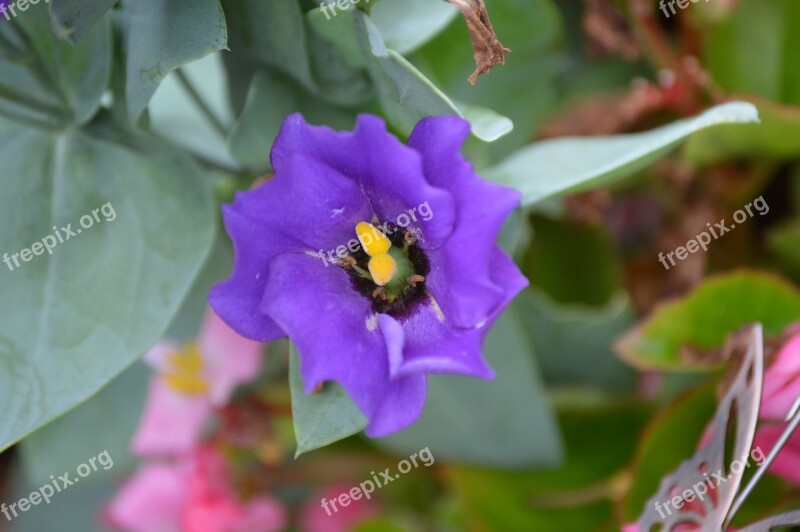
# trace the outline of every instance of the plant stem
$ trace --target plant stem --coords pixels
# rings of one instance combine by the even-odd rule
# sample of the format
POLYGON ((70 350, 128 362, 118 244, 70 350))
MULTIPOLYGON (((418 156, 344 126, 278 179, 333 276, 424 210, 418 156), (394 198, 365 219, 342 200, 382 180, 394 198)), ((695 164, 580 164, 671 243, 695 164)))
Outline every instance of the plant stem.
POLYGON ((212 126, 220 133, 223 138, 227 138, 228 134, 227 129, 221 120, 216 115, 210 107, 205 101, 188 78, 180 68, 175 70, 178 79, 184 89, 212 126))

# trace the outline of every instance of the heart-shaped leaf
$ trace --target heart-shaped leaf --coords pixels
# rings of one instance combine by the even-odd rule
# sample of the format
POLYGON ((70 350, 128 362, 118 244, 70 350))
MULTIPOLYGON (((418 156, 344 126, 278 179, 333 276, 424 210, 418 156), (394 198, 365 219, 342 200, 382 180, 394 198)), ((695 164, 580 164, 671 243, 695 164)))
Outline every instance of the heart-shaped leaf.
MULTIPOLYGON (((212 242, 214 219, 209 183, 204 173, 185 157, 154 142, 137 138, 135 150, 78 129, 55 133, 23 128, 12 122, 0 119, 0 156, 7 176, 0 185, 0 249, 4 253, 0 285, 4 303, 0 312, 0 408, 4 413, 0 426, 0 450, 92 396, 157 341, 163 333, 205 259, 212 242)), ((103 138, 113 137, 110 129, 103 129, 103 138)))

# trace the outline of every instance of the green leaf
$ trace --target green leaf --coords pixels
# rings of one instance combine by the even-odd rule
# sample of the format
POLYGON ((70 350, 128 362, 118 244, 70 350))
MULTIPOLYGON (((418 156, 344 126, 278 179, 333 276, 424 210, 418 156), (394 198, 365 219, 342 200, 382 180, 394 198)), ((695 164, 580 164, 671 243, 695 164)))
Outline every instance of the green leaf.
POLYGON ((53 28, 57 36, 68 40, 74 44, 78 43, 94 25, 118 0, 51 0, 50 13, 53 28))
POLYGON ((618 343, 617 350, 630 363, 642 369, 685 370, 702 370, 715 369, 717 361, 703 361, 699 352, 721 347, 728 335, 748 323, 759 322, 764 326, 765 335, 778 335, 789 325, 800 318, 800 292, 792 285, 776 276, 752 271, 741 271, 709 278, 688 295, 678 300, 661 305, 645 322, 627 333, 618 343))
POLYGON ((290 79, 277 73, 261 70, 254 76, 243 111, 235 124, 227 141, 230 153, 240 163, 259 168, 267 167, 269 151, 287 115, 297 111, 302 111, 306 119, 313 123, 321 123, 336 129, 351 129, 355 121, 355 112, 331 105, 316 98, 290 79))
POLYGON ((644 504, 656 491, 663 476, 675 469, 694 454, 701 436, 714 414, 716 407, 714 392, 715 386, 712 382, 683 396, 671 404, 649 423, 638 446, 635 459, 631 465, 633 483, 624 500, 622 507, 625 522, 634 522, 644 509, 644 504))
POLYGON ((509 118, 514 123, 514 131, 483 148, 488 154, 490 164, 497 161, 530 142, 542 120, 551 116, 553 109, 559 105, 565 89, 564 73, 571 64, 564 55, 564 33, 561 10, 550 0, 503 0, 489 3, 488 7, 493 27, 503 45, 513 50, 506 57, 505 65, 495 67, 490 74, 482 76, 474 87, 466 80, 476 67, 467 27, 462 17, 452 23, 442 32, 411 56, 408 59, 454 101, 487 107, 509 118))
MULTIPOLYGON (((427 116, 444 115, 456 115, 465 117, 465 113, 433 83, 400 54, 386 46, 380 33, 370 18, 359 12, 355 12, 355 26, 361 48, 365 55, 371 54, 372 58, 367 64, 378 90, 380 100, 390 122, 405 134, 409 133, 419 120, 427 116)), ((497 113, 474 106, 465 106, 466 112, 474 119, 470 122, 472 134, 482 140, 490 142, 511 131, 513 125, 509 119, 497 113)))
POLYGON ((524 326, 537 353, 544 377, 549 386, 573 387, 577 386, 600 387, 616 391, 630 391, 638 380, 637 374, 613 353, 612 342, 634 322, 635 315, 628 300, 623 297, 616 298, 601 308, 558 304, 539 291, 529 288, 518 296, 517 303, 520 308, 524 326))
POLYGON ((389 122, 403 134, 408 135, 419 120, 427 116, 444 115, 458 115, 470 120, 472 135, 487 142, 491 142, 507 134, 514 128, 509 118, 479 106, 455 103, 400 54, 387 47, 380 32, 369 17, 360 12, 351 10, 341 12, 329 21, 319 9, 314 9, 307 14, 311 25, 346 57, 351 65, 365 65, 377 89, 379 100, 389 122))
POLYGON ((126 96, 129 116, 132 122, 136 123, 162 80, 173 70, 185 64, 225 48, 227 43, 227 32, 224 14, 218 0, 130 0, 124 2, 123 19, 125 23, 126 58, 126 96))
MULTIPOLYGON (((480 530, 610 530, 613 522, 613 506, 611 500, 615 476, 628 464, 634 453, 638 434, 646 419, 647 410, 639 401, 602 405, 595 402, 590 409, 564 409, 559 412, 559 419, 564 435, 566 459, 560 467, 541 471, 528 470, 502 471, 461 466, 448 467, 446 477, 470 522, 480 530)), ((513 403, 505 411, 512 409, 513 403)))
POLYGON ((300 372, 300 360, 293 344, 290 353, 289 378, 291 393, 293 418, 297 447, 296 456, 325 446, 362 431, 368 425, 366 419, 341 386, 333 382, 326 382, 319 393, 309 395, 305 393, 300 372))
POLYGON ((452 22, 458 15, 457 9, 451 4, 444 2, 432 2, 428 0, 381 0, 370 12, 370 16, 381 34, 387 46, 404 55, 414 51, 428 42, 452 22))
POLYGON ((46 85, 57 95, 60 107, 71 110, 73 123, 82 124, 88 122, 96 113, 100 106, 100 101, 109 84, 112 55, 111 32, 111 21, 107 18, 95 26, 77 46, 58 39, 51 29, 48 11, 42 6, 35 6, 23 16, 18 18, 19 24, 27 36, 28 43, 36 57, 30 63, 29 70, 38 83, 46 85))
POLYGON ((714 107, 696 117, 675 122, 648 132, 597 138, 565 138, 543 141, 518 151, 500 164, 484 172, 484 176, 493 181, 520 190, 523 194, 522 205, 530 205, 557 194, 572 193, 611 183, 642 169, 668 152, 687 137, 700 130, 723 123, 745 123, 758 121, 757 110, 752 104, 737 102, 714 107))
POLYGON ((230 29, 230 40, 229 45, 232 52, 258 64, 276 69, 292 77, 307 89, 315 88, 307 41, 307 35, 302 12, 296 0, 223 0, 223 5, 230 29))
POLYGON ((800 220, 793 220, 793 221, 775 228, 768 233, 768 247, 780 260, 782 265, 795 277, 800 277, 800 220))
POLYGON ((523 272, 556 301, 563 303, 584 303, 590 305, 604 305, 622 286, 622 267, 613 238, 607 229, 599 225, 584 224, 567 220, 559 220, 535 214, 530 217, 534 237, 525 257, 523 272))
MULTIPOLYGON (((138 138, 136 150, 73 128, 60 133, 37 132, 0 119, 0 156, 7 174, 0 197, 0 249, 14 266, 13 256, 49 236, 48 242, 57 240, 54 231, 65 237, 67 223, 77 234, 52 248, 52 256, 38 247, 41 256, 20 257, 12 271, 3 263, 0 278, 0 291, 8 303, 0 311, 0 408, 4 413, 0 427, 0 451, 25 435, 90 398, 151 346, 162 335, 206 257, 212 241, 214 219, 210 188, 203 172, 183 156, 153 142, 138 138)), ((112 132, 93 128, 106 139, 113 138, 112 132)))
POLYGON ((751 157, 760 160, 767 159, 780 161, 797 158, 800 153, 800 107, 782 105, 757 97, 745 98, 757 106, 761 124, 742 124, 724 125, 696 133, 687 142, 683 153, 687 160, 696 165, 710 165, 745 157, 751 157))
POLYGON ((796 51, 800 43, 800 4, 792 0, 773 0, 766 2, 755 0, 740 0, 731 11, 730 15, 717 22, 711 22, 703 28, 704 64, 716 82, 727 92, 752 93, 783 103, 800 104, 800 72, 796 67, 796 51))
POLYGON ((500 468, 531 467, 548 467, 559 463, 563 456, 559 431, 536 366, 535 359, 518 310, 513 304, 499 319, 488 334, 484 349, 487 360, 498 375, 492 381, 453 375, 429 375, 425 409, 417 422, 412 426, 386 438, 374 440, 379 446, 397 454, 409 454, 429 445, 433 455, 444 460, 487 465, 500 468), (510 408, 510 405, 525 405, 519 408, 510 408))
MULTIPOLYGON (((144 407, 149 378, 154 374, 149 367, 141 363, 135 363, 96 395, 70 412, 27 437, 20 444, 23 462, 27 478, 39 485, 46 483, 50 475, 74 470, 80 464, 103 451, 108 451, 117 473, 135 468, 139 461, 129 453, 129 447, 144 407)), ((81 484, 97 483, 107 480, 107 474, 98 474, 83 479, 81 484)))
POLYGON ((512 132, 514 127, 513 123, 509 118, 498 113, 490 109, 461 102, 454 102, 462 117, 466 119, 470 122, 472 131, 475 136, 486 142, 493 142, 512 132))

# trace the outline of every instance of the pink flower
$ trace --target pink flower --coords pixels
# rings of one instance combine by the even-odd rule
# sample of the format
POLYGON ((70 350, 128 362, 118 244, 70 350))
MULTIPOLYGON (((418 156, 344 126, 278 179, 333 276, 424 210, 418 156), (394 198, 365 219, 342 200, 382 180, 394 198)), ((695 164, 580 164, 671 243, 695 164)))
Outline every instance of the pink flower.
POLYGON ((107 521, 113 527, 132 532, 268 532, 280 530, 285 526, 286 518, 284 508, 278 501, 266 496, 259 496, 243 502, 239 500, 230 485, 226 465, 222 456, 211 447, 200 447, 190 456, 186 456, 171 463, 145 465, 119 491, 106 510, 107 521))
POLYGON ((303 508, 301 513, 302 531, 307 532, 347 532, 352 530, 355 526, 376 514, 375 502, 362 497, 357 500, 351 499, 346 507, 336 503, 336 512, 331 507, 330 501, 326 512, 321 503, 323 499, 335 502, 341 494, 347 494, 351 487, 340 485, 317 492, 303 508))
MULTIPOLYGON (((774 445, 784 429, 783 421, 797 397, 800 396, 800 328, 795 327, 794 333, 781 349, 765 373, 760 416, 763 424, 758 428, 754 441, 754 448, 760 447, 766 455, 774 445)), ((770 468, 770 472, 795 484, 800 484, 800 432, 796 432, 782 449, 770 468)))
POLYGON ((241 337, 221 321, 213 312, 209 310, 197 339, 197 343, 188 343, 182 348, 168 340, 159 342, 144 357, 145 362, 155 369, 156 373, 151 380, 146 404, 142 418, 131 445, 133 454, 154 456, 163 455, 180 455, 190 452, 196 445, 201 435, 203 427, 214 407, 224 405, 229 399, 235 387, 256 377, 260 369, 261 359, 261 344, 241 337))

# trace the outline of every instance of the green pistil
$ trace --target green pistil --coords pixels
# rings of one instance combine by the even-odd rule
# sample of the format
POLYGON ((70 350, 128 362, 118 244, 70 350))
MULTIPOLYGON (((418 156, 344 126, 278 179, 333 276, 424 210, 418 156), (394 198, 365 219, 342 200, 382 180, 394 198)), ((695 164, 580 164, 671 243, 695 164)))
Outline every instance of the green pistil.
POLYGON ((405 289, 408 285, 407 279, 415 274, 414 267, 406 252, 402 249, 395 247, 388 249, 388 254, 394 259, 397 265, 397 270, 390 281, 385 287, 387 298, 391 300, 402 294, 405 289))

